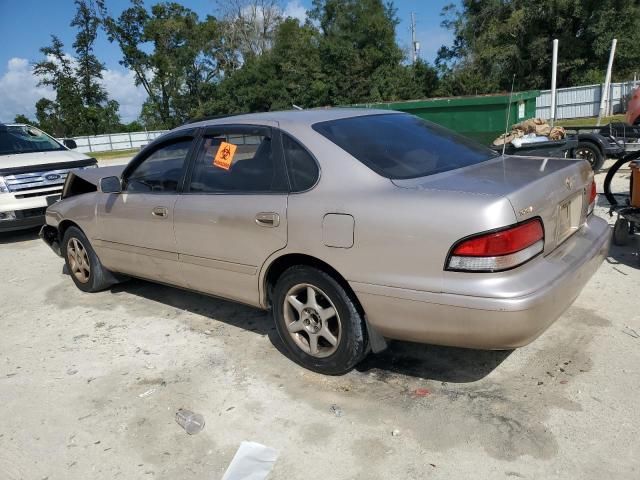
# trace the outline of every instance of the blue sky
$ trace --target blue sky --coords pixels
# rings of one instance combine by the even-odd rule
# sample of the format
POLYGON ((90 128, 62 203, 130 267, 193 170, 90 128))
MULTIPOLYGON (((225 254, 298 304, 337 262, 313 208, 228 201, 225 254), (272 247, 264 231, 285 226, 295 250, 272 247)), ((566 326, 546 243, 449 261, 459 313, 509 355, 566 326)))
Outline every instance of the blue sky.
MULTIPOLYGON (((70 53, 75 31, 69 24, 75 12, 73 0, 0 0, 0 99, 0 120, 12 120, 16 113, 25 113, 33 117, 35 101, 44 96, 52 97, 52 93, 47 89, 36 86, 37 82, 31 75, 31 64, 40 58, 39 48, 49 43, 51 33, 59 36, 70 53)), ((396 32, 400 46, 408 50, 410 46, 410 13, 415 11, 417 22, 417 38, 421 44, 421 57, 432 63, 439 47, 444 44, 451 44, 452 34, 440 27, 442 7, 450 3, 459 3, 459 0, 394 0, 400 22, 396 32)), ((121 115, 125 121, 132 121, 137 115, 146 95, 133 85, 133 76, 118 64, 121 57, 117 45, 109 43, 102 33, 95 45, 96 55, 106 66, 104 83, 111 96, 121 103, 121 115)), ((217 2, 213 0, 189 0, 181 3, 197 12, 201 16, 215 13, 217 2)), ((303 16, 305 10, 311 6, 311 0, 283 0, 286 12, 293 16, 303 16)), ((128 6, 129 0, 105 0, 108 7, 114 16, 128 6)), ((156 1, 145 0, 150 5, 156 1)))

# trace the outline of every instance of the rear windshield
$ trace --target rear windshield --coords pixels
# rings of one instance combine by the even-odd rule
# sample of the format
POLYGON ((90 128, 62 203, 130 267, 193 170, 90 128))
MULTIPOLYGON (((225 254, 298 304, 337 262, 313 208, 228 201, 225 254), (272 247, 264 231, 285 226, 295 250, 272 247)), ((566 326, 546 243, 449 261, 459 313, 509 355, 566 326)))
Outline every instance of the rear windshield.
POLYGON ((0 155, 53 151, 66 149, 62 145, 37 128, 30 126, 6 126, 0 130, 0 155))
POLYGON ((311 127, 380 175, 392 179, 404 179, 420 177, 464 167, 485 161, 498 155, 492 150, 440 126, 408 114, 384 114, 354 117, 317 123, 311 127))

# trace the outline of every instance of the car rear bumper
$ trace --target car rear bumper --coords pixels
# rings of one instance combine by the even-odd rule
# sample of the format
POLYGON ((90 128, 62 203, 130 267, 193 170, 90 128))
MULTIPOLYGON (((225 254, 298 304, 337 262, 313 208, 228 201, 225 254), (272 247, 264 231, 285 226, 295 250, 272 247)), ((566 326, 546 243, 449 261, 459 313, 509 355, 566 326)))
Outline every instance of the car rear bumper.
POLYGON ((541 334, 570 306, 607 255, 611 233, 607 222, 592 215, 587 225, 547 256, 538 261, 552 264, 555 271, 561 265, 562 271, 543 286, 525 296, 498 298, 482 297, 445 293, 434 293, 354 282, 350 283, 365 310, 369 324, 387 338, 434 344, 485 349, 510 349, 528 344, 541 334))

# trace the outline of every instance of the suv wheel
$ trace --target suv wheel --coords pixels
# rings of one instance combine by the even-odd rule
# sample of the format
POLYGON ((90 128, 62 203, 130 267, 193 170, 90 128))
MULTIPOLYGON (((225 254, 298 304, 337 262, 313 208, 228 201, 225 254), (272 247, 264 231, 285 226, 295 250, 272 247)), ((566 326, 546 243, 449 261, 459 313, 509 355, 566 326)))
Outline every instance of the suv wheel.
POLYGON ((117 282, 111 273, 103 267, 84 233, 78 227, 69 227, 65 232, 62 243, 62 253, 68 270, 75 285, 81 290, 85 292, 96 292, 107 288, 117 282))
POLYGON ((277 329, 290 357, 299 364, 315 372, 332 375, 339 375, 347 372, 363 359, 367 352, 368 339, 365 324, 352 299, 342 286, 332 277, 324 272, 307 266, 295 266, 285 271, 276 283, 273 298, 273 313, 277 329))

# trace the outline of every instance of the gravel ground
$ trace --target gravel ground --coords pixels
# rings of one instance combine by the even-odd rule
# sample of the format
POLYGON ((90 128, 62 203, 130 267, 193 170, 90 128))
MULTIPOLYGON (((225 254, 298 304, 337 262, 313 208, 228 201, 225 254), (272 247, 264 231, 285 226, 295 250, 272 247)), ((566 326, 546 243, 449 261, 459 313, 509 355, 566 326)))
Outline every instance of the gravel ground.
MULTIPOLYGON (((267 314, 236 304, 141 281, 132 281, 98 294, 82 294, 63 271, 63 263, 31 232, 0 236, 1 293, 0 394, 0 479, 109 479, 113 478, 220 479, 242 440, 257 441, 280 451, 270 479, 355 479, 480 478, 611 479, 640 477, 639 413, 637 399, 640 393, 640 313, 637 301, 640 272, 636 247, 615 248, 568 312, 534 343, 512 352, 490 352, 397 343, 343 377, 325 377, 303 370, 283 356, 267 314), (205 431, 189 437, 173 420, 178 408, 188 408, 205 415, 205 431)), ((600 196, 597 214, 608 218, 605 199, 600 196)))

